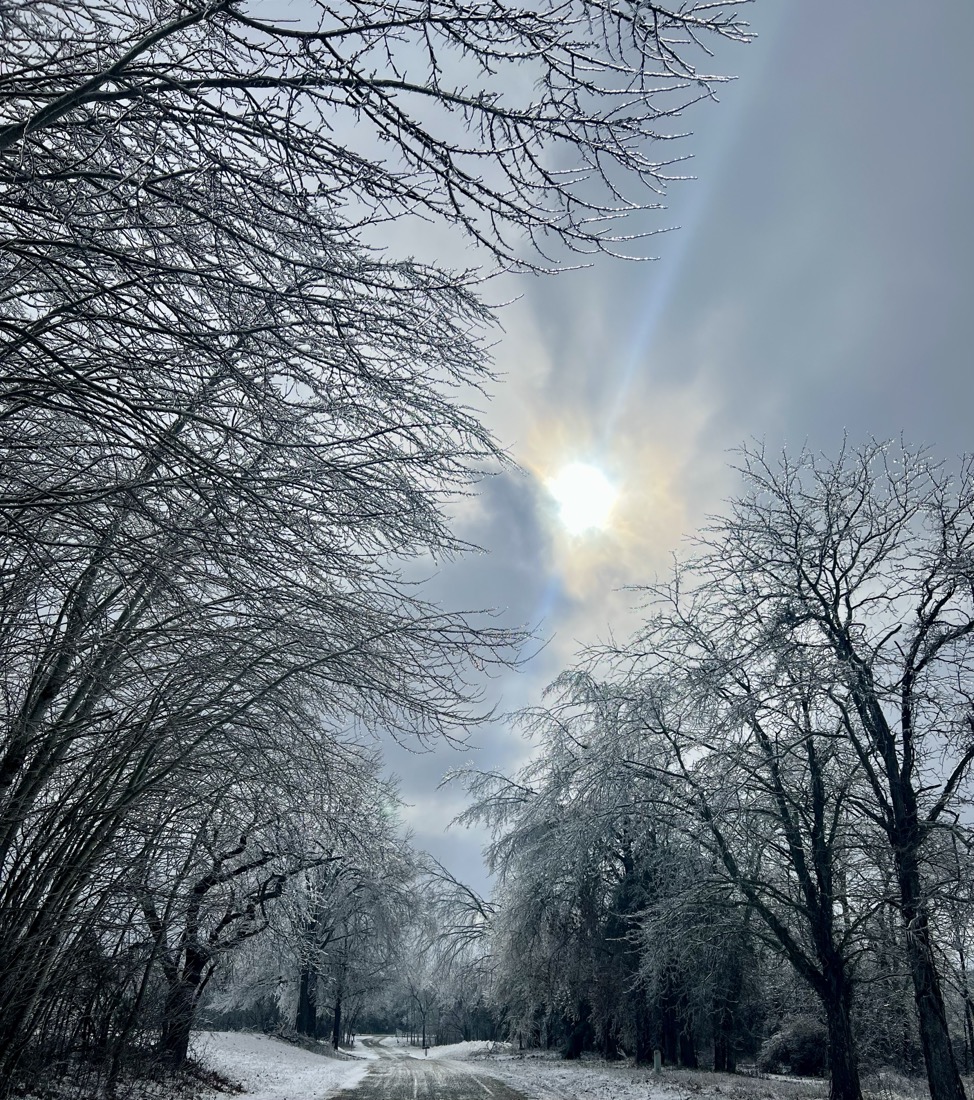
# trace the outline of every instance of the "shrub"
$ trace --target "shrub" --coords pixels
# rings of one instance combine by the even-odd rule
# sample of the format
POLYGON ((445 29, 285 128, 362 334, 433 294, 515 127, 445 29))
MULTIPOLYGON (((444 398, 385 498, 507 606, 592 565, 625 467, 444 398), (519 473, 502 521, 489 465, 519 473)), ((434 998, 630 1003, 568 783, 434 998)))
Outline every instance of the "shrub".
POLYGON ((797 1017, 788 1021, 764 1043, 759 1051, 757 1065, 762 1072, 787 1073, 804 1076, 824 1076, 827 1070, 827 1036, 824 1026, 817 1020, 807 1017, 797 1017))

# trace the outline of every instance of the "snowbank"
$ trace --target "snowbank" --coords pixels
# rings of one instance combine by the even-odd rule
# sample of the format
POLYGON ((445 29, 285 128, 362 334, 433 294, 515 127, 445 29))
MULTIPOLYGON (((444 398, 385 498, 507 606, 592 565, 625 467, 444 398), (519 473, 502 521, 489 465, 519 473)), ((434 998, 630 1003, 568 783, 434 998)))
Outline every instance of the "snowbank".
POLYGON ((367 1072, 369 1060, 375 1055, 356 1051, 354 1058, 338 1058, 313 1052, 257 1034, 238 1032, 203 1032, 194 1036, 191 1053, 203 1063, 244 1087, 245 1100, 320 1100, 332 1092, 356 1085, 367 1072))

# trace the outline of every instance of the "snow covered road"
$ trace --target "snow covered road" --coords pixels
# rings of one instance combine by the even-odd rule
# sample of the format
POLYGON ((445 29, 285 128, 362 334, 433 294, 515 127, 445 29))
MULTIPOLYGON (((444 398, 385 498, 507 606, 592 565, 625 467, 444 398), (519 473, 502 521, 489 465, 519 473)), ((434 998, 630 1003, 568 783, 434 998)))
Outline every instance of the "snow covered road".
POLYGON ((497 1079, 474 1070, 467 1064, 442 1058, 420 1058, 409 1048, 400 1048, 382 1041, 363 1040, 366 1049, 378 1055, 365 1076, 352 1090, 337 1093, 336 1100, 525 1100, 524 1095, 497 1079))

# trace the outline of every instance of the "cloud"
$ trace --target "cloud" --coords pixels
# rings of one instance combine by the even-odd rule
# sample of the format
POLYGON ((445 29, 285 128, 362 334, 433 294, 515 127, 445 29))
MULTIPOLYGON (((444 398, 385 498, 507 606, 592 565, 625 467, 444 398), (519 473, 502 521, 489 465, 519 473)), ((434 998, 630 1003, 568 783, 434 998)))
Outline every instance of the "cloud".
MULTIPOLYGON (((496 349, 501 382, 486 412, 489 424, 527 472, 491 478, 462 517, 462 531, 488 551, 447 569, 437 581, 445 605, 498 605, 511 622, 540 622, 551 642, 528 666, 491 686, 503 710, 539 701, 542 689, 584 643, 629 630, 632 595, 619 589, 659 573, 736 487, 732 449, 746 440, 835 451, 843 438, 905 436, 950 458, 972 446, 974 312, 968 303, 974 274, 974 148, 966 139, 974 80, 966 49, 974 34, 974 5, 949 4, 938 20, 917 21, 915 3, 899 0, 853 9, 837 0, 754 10, 758 42, 715 61, 715 68, 740 72, 740 80, 720 93, 723 102, 688 116, 698 179, 672 188, 669 211, 644 224, 682 227, 650 241, 659 261, 639 265, 602 259, 591 269, 491 285, 496 298, 522 297, 501 312, 506 332, 496 349), (560 527, 544 482, 561 463, 574 460, 597 462, 621 489, 610 531, 572 539, 560 527)), ((404 787, 428 836, 462 876, 475 866, 478 835, 461 833, 437 842, 432 822, 443 820, 431 789, 460 755, 442 750, 403 769, 404 787)), ((474 733, 479 767, 513 768, 532 750, 500 721, 474 733)))

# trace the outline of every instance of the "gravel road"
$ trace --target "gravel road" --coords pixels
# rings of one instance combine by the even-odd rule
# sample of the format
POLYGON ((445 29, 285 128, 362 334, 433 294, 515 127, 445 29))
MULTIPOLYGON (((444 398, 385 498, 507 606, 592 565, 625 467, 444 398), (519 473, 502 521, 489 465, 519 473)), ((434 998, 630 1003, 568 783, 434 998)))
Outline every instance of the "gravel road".
POLYGON ((363 1040, 363 1044, 373 1050, 378 1056, 361 1082, 354 1089, 335 1093, 335 1100, 491 1100, 525 1100, 524 1096, 496 1079, 480 1074, 464 1063, 445 1060, 412 1057, 404 1048, 391 1047, 371 1040, 363 1040))

